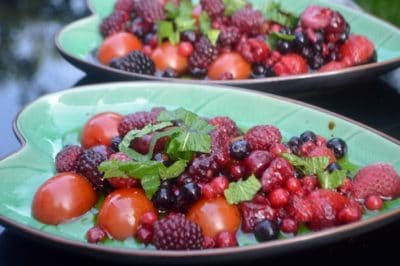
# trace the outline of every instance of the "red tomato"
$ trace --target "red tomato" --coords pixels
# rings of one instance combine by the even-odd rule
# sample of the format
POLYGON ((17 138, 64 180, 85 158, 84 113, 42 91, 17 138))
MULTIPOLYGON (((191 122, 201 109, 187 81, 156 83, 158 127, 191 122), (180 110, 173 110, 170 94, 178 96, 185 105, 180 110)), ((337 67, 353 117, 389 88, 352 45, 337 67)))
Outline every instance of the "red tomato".
POLYGON ((106 38, 100 46, 98 50, 97 56, 99 61, 103 64, 108 65, 112 59, 122 57, 135 50, 142 50, 143 46, 140 40, 133 34, 124 32, 119 32, 121 33, 116 33, 106 38))
POLYGON ((213 80, 220 80, 224 73, 231 73, 235 80, 241 79, 245 79, 249 77, 251 72, 251 66, 240 54, 235 52, 225 53, 219 56, 211 65, 208 72, 208 77, 213 80))
POLYGON ((202 229, 204 236, 214 237, 219 233, 225 231, 229 232, 234 233, 238 230, 240 223, 240 214, 236 206, 228 204, 224 197, 217 197, 219 198, 209 199, 211 200, 201 199, 194 204, 189 211, 187 215, 188 219, 197 223, 202 229))
POLYGON ((179 45, 172 45, 168 42, 164 42, 161 46, 157 47, 153 52, 152 59, 155 63, 157 69, 164 72, 167 68, 171 68, 175 69, 179 73, 183 73, 187 69, 188 63, 188 57, 182 56, 179 52, 179 45))
POLYGON ((129 189, 122 189, 116 190, 107 196, 103 204, 100 209, 98 217, 98 225, 109 233, 114 239, 123 240, 129 237, 134 236, 140 223, 140 219, 143 214, 147 212, 155 212, 155 208, 150 200, 148 200, 141 189, 133 188, 129 189))
POLYGON ((82 176, 75 173, 65 172, 64 173, 60 173, 46 181, 36 192, 32 204, 32 215, 38 220, 47 224, 57 225, 71 219, 82 215, 91 209, 96 202, 96 194, 88 180, 82 176))
POLYGON ((110 146, 112 138, 119 135, 118 127, 122 119, 122 116, 116 113, 109 112, 105 112, 96 115, 91 118, 85 125, 83 129, 82 134, 81 140, 82 144, 85 148, 89 148, 94 146, 101 145, 110 146))

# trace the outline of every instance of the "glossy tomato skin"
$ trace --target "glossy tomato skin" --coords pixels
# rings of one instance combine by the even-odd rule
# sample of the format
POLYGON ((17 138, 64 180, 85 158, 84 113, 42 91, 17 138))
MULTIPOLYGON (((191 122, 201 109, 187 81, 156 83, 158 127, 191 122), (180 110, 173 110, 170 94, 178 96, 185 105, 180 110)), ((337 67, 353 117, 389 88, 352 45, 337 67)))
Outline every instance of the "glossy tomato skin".
POLYGON ((143 45, 139 39, 133 34, 125 32, 120 32, 107 37, 99 47, 97 57, 100 63, 107 65, 111 62, 112 59, 116 58, 120 58, 135 50, 143 50, 143 45))
POLYGON ((209 68, 208 73, 208 77, 213 80, 220 80, 222 76, 226 73, 231 73, 234 80, 242 79, 246 79, 250 76, 251 70, 251 65, 238 53, 232 52, 222 54, 213 62, 209 68))
POLYGON ((79 174, 68 172, 63 172, 52 177, 39 187, 34 196, 32 204, 32 215, 38 220, 46 224, 57 225, 84 214, 92 208, 96 202, 97 198, 96 194, 88 180, 79 174))
POLYGON ((116 190, 107 196, 100 209, 98 217, 98 226, 103 229, 115 239, 122 240, 134 236, 140 223, 140 219, 143 214, 147 212, 155 212, 155 209, 151 201, 147 199, 145 195, 141 189, 132 188, 130 189, 122 189, 116 190))
POLYGON ((226 231, 234 233, 238 230, 240 223, 240 214, 236 206, 228 204, 224 197, 218 197, 216 198, 207 200, 205 199, 201 199, 195 203, 189 211, 187 215, 188 219, 197 223, 202 229, 204 235, 214 238, 218 233, 226 231))
POLYGON ((118 127, 123 117, 119 114, 111 112, 105 112, 96 115, 91 118, 85 125, 82 131, 81 144, 86 148, 88 148, 99 145, 104 145, 109 147, 111 144, 112 138, 119 135, 118 127))
POLYGON ((172 45, 168 42, 164 42, 163 44, 155 49, 152 54, 152 58, 158 70, 164 72, 167 68, 171 68, 175 70, 179 73, 185 72, 188 66, 188 57, 182 56, 179 52, 179 45, 172 45))

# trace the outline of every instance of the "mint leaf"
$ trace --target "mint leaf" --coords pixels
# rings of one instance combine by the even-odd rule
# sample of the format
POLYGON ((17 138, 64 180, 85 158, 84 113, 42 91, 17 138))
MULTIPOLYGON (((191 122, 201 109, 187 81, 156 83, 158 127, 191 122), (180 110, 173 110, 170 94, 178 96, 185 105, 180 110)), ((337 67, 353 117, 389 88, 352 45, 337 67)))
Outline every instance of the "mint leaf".
POLYGON ((151 176, 144 176, 141 180, 141 185, 145 192, 146 195, 150 200, 154 194, 159 188, 161 184, 161 181, 159 176, 155 176, 149 175, 151 176))
POLYGON ((199 20, 200 25, 200 29, 203 34, 206 35, 207 35, 208 31, 212 30, 211 29, 211 20, 208 14, 204 11, 202 12, 201 12, 199 20))
POLYGON ((319 182, 321 187, 325 189, 335 189, 337 188, 344 183, 345 180, 347 175, 346 176, 347 171, 345 170, 337 170, 330 173, 327 171, 321 172, 317 174, 319 182))
POLYGON ((179 9, 174 5, 172 1, 169 1, 164 7, 164 8, 166 11, 166 17, 173 20, 177 17, 178 17, 179 13, 179 9))
POLYGON ((120 165, 120 161, 116 160, 108 160, 110 161, 106 161, 100 164, 98 168, 99 171, 104 173, 104 174, 103 178, 122 177, 128 178, 126 177, 128 177, 125 172, 119 169, 120 165))
POLYGON ((253 175, 252 174, 247 180, 235 182, 230 183, 228 188, 224 190, 224 194, 226 199, 229 204, 236 204, 240 202, 245 201, 251 200, 261 187, 261 184, 257 178, 253 175))
POLYGON ((157 22, 157 26, 158 32, 157 30, 158 40, 159 44, 161 44, 166 37, 170 42, 173 45, 179 43, 179 33, 178 36, 174 30, 174 26, 173 23, 169 21, 162 20, 157 22))
POLYGON ((325 171, 325 170, 329 163, 329 157, 324 156, 318 157, 312 157, 302 158, 293 154, 287 153, 283 153, 279 155, 285 159, 289 161, 292 165, 296 167, 300 170, 306 175, 314 175, 319 173, 325 171))
POLYGON ((196 29, 195 22, 195 20, 191 18, 179 17, 175 19, 175 23, 178 31, 180 32, 191 31, 196 29))
POLYGON ((290 35, 277 32, 272 32, 268 35, 267 42, 268 44, 271 49, 275 50, 277 47, 278 43, 280 40, 285 41, 292 41, 295 39, 295 35, 290 35))
POLYGON ((189 161, 193 158, 194 154, 194 152, 192 151, 179 151, 180 143, 178 139, 173 138, 168 142, 165 153, 166 152, 169 155, 170 159, 175 161, 180 159, 189 161))
POLYGON ((352 163, 345 157, 344 158, 340 158, 338 161, 338 163, 344 171, 345 169, 346 171, 348 176, 353 177, 355 176, 358 171, 359 171, 360 167, 352 163))
POLYGON ((223 0, 224 4, 225 4, 225 8, 224 15, 229 16, 234 15, 232 14, 236 12, 235 11, 239 10, 245 7, 246 3, 246 0, 223 0))
POLYGON ((169 133, 161 134, 163 133, 156 134, 152 139, 149 150, 148 154, 144 155, 130 148, 131 141, 135 139, 135 138, 139 138, 172 125, 172 123, 168 122, 164 122, 154 125, 148 125, 140 130, 132 130, 125 135, 119 146, 119 150, 127 155, 131 158, 136 161, 147 161, 152 158, 153 154, 154 147, 158 139, 169 134, 175 133, 171 131, 169 133))
POLYGON ((279 24, 286 27, 292 28, 296 26, 298 24, 299 18, 293 14, 287 11, 283 10, 280 3, 274 2, 270 2, 272 3, 267 4, 263 10, 263 12, 265 19, 270 20, 279 24))
POLYGON ((183 160, 179 160, 175 162, 170 166, 168 167, 161 167, 159 170, 160 177, 163 179, 169 179, 177 177, 182 173, 183 173, 187 165, 187 161, 183 160))
POLYGON ((212 29, 208 31, 207 36, 212 44, 215 46, 216 45, 220 34, 220 30, 214 29, 212 29))

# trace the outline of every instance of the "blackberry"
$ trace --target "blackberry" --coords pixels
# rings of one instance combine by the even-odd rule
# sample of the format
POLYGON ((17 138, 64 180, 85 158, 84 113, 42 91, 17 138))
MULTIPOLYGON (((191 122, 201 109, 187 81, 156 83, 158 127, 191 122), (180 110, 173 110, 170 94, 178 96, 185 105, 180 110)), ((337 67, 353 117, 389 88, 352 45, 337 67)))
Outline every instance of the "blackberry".
POLYGON ((192 70, 196 68, 201 69, 207 69, 211 63, 215 60, 218 55, 218 51, 215 46, 213 46, 208 38, 203 36, 199 40, 194 46, 194 50, 192 54, 189 59, 189 69, 191 69, 192 70))
POLYGON ((325 62, 323 56, 321 54, 317 53, 312 56, 311 60, 308 61, 311 69, 316 70, 322 67, 322 64, 323 66, 325 62))
POLYGON ((134 51, 122 58, 121 58, 119 63, 113 65, 113 66, 118 68, 118 69, 130 72, 141 74, 153 75, 155 72, 155 65, 153 61, 146 55, 141 51, 134 51))
POLYGON ((179 77, 179 73, 173 68, 169 67, 163 72, 162 77, 171 78, 177 78, 179 77))
POLYGON ((295 38, 293 42, 294 47, 295 47, 298 52, 301 52, 302 48, 306 47, 307 46, 309 41, 308 42, 307 34, 306 36, 303 32, 299 31, 300 32, 295 32, 295 38))
POLYGON ((264 21, 264 17, 260 11, 249 8, 246 7, 235 12, 232 16, 232 24, 237 27, 242 33, 246 33, 252 35, 257 35, 257 33, 259 33, 261 27, 264 21))
POLYGON ((67 172, 76 171, 78 157, 82 154, 83 150, 82 148, 76 145, 67 145, 56 155, 55 162, 57 172, 67 172))
POLYGON ((225 9, 225 5, 223 1, 221 0, 200 0, 200 4, 203 10, 212 18, 218 17, 218 16, 222 15, 225 9))
POLYGON ((265 77, 267 72, 267 68, 262 64, 257 64, 252 67, 251 78, 256 79, 260 78, 264 78, 265 77))
POLYGON ((100 26, 100 30, 103 37, 107 37, 115 33, 124 31, 127 23, 129 19, 129 16, 127 12, 117 10, 103 20, 100 26))
POLYGON ((229 162, 230 158, 230 139, 229 135, 225 132, 221 130, 216 130, 212 132, 211 133, 211 155, 215 157, 215 161, 217 162, 219 166, 224 167, 229 162))
POLYGON ((102 179, 103 175, 98 169, 98 167, 103 161, 107 160, 107 156, 104 154, 96 151, 92 149, 84 150, 78 159, 77 164, 77 172, 81 174, 88 179, 96 191, 106 193, 106 194, 110 192, 110 186, 108 181, 102 179))
POLYGON ((203 244, 204 238, 201 228, 197 224, 193 222, 188 220, 183 214, 174 214, 170 215, 163 219, 155 222, 154 226, 153 237, 153 243, 157 249, 162 250, 182 250, 201 249, 203 244))
POLYGON ((279 42, 278 40, 277 46, 277 50, 282 54, 286 54, 290 52, 291 52, 292 48, 292 43, 288 41, 284 41, 280 40, 279 42))
POLYGON ((118 130, 121 137, 123 137, 130 131, 134 129, 141 129, 147 125, 150 124, 154 124, 157 120, 157 118, 158 114, 164 109, 157 109, 153 108, 151 112, 147 112, 143 111, 130 114, 124 116, 120 122, 118 130))
POLYGON ((137 15, 141 17, 144 21, 150 24, 155 24, 156 22, 165 18, 165 14, 163 5, 158 1, 156 0, 137 0, 136 3, 135 10, 137 15))
POLYGON ((219 41, 223 46, 230 46, 235 44, 239 42, 240 38, 240 30, 236 27, 232 26, 228 26, 221 29, 218 42, 219 41))
POLYGON ((124 11, 128 13, 130 13, 134 11, 135 9, 135 4, 136 0, 117 0, 114 7, 115 10, 124 11))
POLYGON ((189 176, 196 182, 208 182, 218 173, 219 169, 218 165, 214 156, 208 156, 205 154, 203 154, 196 158, 195 158, 189 168, 189 176))

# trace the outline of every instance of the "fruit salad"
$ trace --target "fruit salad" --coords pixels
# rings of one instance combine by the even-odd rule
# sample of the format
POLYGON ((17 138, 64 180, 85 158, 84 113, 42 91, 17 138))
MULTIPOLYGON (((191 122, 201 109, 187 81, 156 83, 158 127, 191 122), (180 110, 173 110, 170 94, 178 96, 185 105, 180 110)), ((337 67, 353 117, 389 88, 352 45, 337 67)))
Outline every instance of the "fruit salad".
POLYGON ((377 58, 374 45, 367 37, 352 33, 349 24, 341 13, 326 7, 310 5, 298 16, 284 10, 279 3, 269 2, 257 8, 244 0, 201 0, 198 5, 189 0, 116 0, 113 12, 102 20, 99 29, 104 39, 96 51, 98 63, 123 71, 160 77, 194 79, 223 80, 256 79, 277 76, 284 76, 320 72, 335 71, 354 66, 375 62, 377 58))
POLYGON ((112 112, 99 113, 88 120, 82 129, 80 145, 67 145, 55 155, 55 175, 41 185, 34 196, 32 204, 32 216, 45 224, 56 225, 68 222, 90 211, 96 214, 93 226, 86 234, 87 242, 100 244, 104 241, 121 241, 132 239, 160 250, 180 250, 231 247, 241 245, 238 236, 250 237, 260 242, 295 236, 306 231, 317 231, 360 221, 364 215, 381 210, 386 202, 400 196, 400 176, 390 164, 376 163, 360 167, 349 162, 348 147, 344 140, 336 137, 327 139, 309 130, 285 140, 279 129, 273 125, 256 125, 244 131, 229 117, 219 116, 207 119, 185 109, 167 110, 163 108, 154 108, 149 111, 142 111, 124 115, 112 112))

